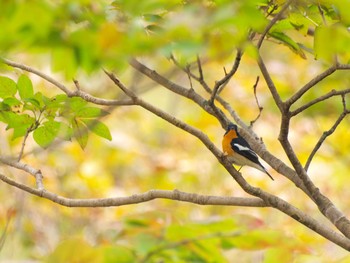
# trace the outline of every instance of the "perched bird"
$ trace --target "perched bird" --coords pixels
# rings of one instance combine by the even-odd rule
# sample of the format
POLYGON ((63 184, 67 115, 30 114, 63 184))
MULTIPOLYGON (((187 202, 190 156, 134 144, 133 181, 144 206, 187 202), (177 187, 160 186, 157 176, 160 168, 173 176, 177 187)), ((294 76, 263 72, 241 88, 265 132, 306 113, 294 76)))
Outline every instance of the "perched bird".
POLYGON ((228 157, 229 161, 233 162, 233 163, 242 167, 245 165, 253 167, 265 173, 273 180, 275 179, 271 176, 260 162, 258 156, 251 148, 247 141, 238 133, 238 127, 234 124, 230 123, 223 138, 222 145, 223 150, 224 154, 228 157))

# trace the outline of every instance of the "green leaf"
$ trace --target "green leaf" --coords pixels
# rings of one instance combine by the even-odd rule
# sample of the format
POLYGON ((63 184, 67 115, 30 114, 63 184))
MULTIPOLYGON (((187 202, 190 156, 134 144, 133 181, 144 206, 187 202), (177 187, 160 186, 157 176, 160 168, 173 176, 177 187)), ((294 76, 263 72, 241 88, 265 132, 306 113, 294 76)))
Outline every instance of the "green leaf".
POLYGON ((87 125, 88 129, 97 135, 108 140, 112 140, 112 137, 108 127, 106 125, 99 121, 95 120, 87 120, 83 119, 82 121, 87 125))
POLYGON ((21 101, 20 101, 14 97, 7 97, 9 98, 5 98, 3 101, 3 103, 11 107, 15 106, 19 106, 21 105, 21 101))
POLYGON ((40 103, 37 99, 33 98, 26 98, 22 100, 25 102, 25 103, 24 107, 27 109, 34 110, 32 109, 36 110, 39 110, 41 108, 40 103), (35 106, 33 107, 35 108, 31 107, 31 106, 35 106), (32 105, 30 106, 28 105, 32 105))
POLYGON ((60 123, 52 120, 46 122, 41 126, 34 131, 33 136, 34 140, 38 143, 37 144, 44 148, 51 144, 53 141, 57 136, 60 130, 60 123))
POLYGON ((137 260, 131 250, 125 247, 119 246, 107 246, 105 247, 101 247, 102 250, 104 255, 104 262, 115 262, 117 258, 118 260, 118 262, 121 263, 128 263, 137 262, 137 260))
POLYGON ((326 26, 320 26, 316 28, 315 33, 314 43, 315 57, 317 59, 324 59, 329 62, 333 62, 335 58, 335 55, 339 55, 338 60, 342 58, 346 61, 346 64, 350 58, 349 51, 350 40, 350 36, 347 28, 341 25, 336 24, 328 27, 326 26), (330 39, 332 44, 330 46, 329 44, 330 39))
POLYGON ((0 76, 0 98, 2 98, 11 97, 15 95, 17 91, 17 87, 15 82, 11 79, 7 77, 3 76, 0 76))
POLYGON ((14 129, 13 135, 12 139, 13 139, 24 136, 29 128, 35 123, 35 119, 26 114, 16 114, 15 112, 9 111, 1 111, 0 114, 0 119, 4 122, 8 124, 7 128, 5 129, 14 129))
POLYGON ((58 136, 59 137, 64 140, 71 140, 71 139, 73 135, 73 131, 72 127, 71 127, 65 123, 61 122, 63 123, 60 123, 60 127, 59 131, 58 136))
POLYGON ((76 116, 80 118, 95 118, 107 115, 109 113, 107 112, 102 110, 102 109, 94 107, 85 107, 77 111, 76 116))
POLYGON ((79 144, 82 149, 83 149, 86 147, 88 139, 88 134, 87 127, 81 122, 75 119, 73 119, 72 124, 73 132, 73 136, 75 137, 79 144))
POLYGON ((19 78, 17 82, 18 89, 20 97, 23 99, 31 97, 34 95, 33 86, 31 81, 29 77, 23 74, 19 77, 19 78))
POLYGON ((269 36, 274 38, 278 40, 282 43, 288 47, 294 52, 300 56, 301 58, 306 59, 306 58, 305 54, 297 43, 288 36, 285 34, 281 32, 274 31, 269 33, 269 36))
POLYGON ((81 110, 81 109, 87 105, 87 101, 86 101, 79 97, 72 97, 67 100, 67 106, 72 110, 75 112, 77 112, 81 110))
POLYGON ((50 255, 48 255, 44 262, 90 262, 109 262, 103 260, 103 251, 99 249, 93 247, 82 239, 78 238, 71 238, 61 242, 50 255), (79 253, 76 252, 79 251, 79 253))

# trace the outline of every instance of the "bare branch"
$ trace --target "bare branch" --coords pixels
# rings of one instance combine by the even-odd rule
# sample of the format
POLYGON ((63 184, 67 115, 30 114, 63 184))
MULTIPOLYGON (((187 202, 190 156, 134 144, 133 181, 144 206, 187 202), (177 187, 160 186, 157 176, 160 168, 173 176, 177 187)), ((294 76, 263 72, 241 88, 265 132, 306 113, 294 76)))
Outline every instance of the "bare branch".
POLYGON ((307 160, 306 164, 305 165, 305 170, 307 171, 309 167, 314 156, 319 149, 327 138, 328 137, 333 134, 339 125, 346 116, 347 115, 350 113, 350 111, 346 109, 345 100, 344 95, 342 96, 343 106, 344 107, 343 111, 333 125, 329 130, 324 132, 316 144, 310 155, 307 160))
POLYGON ((282 114, 285 113, 285 105, 282 100, 272 79, 261 57, 259 56, 258 60, 258 64, 261 72, 265 80, 275 102, 279 109, 282 114))
POLYGON ((12 67, 21 69, 28 72, 32 73, 51 83, 58 88, 68 95, 69 95, 72 93, 66 86, 54 79, 48 75, 47 75, 42 72, 30 67, 29 66, 14 62, 10 60, 2 58, 0 58, 1 61, 7 65, 12 67))
POLYGON ((167 199, 180 201, 202 205, 221 205, 234 206, 257 207, 268 207, 261 199, 257 198, 229 197, 211 196, 184 192, 177 190, 170 191, 168 190, 151 190, 144 193, 131 195, 126 197, 103 198, 89 199, 73 199, 60 196, 46 190, 41 190, 35 189, 15 181, 0 173, 0 179, 6 183, 29 193, 49 200, 58 204, 69 207, 100 207, 121 206, 141 203, 157 199, 167 199))
POLYGON ((336 71, 338 67, 338 65, 334 65, 330 67, 322 73, 313 78, 313 79, 306 84, 291 97, 286 101, 286 105, 289 107, 304 95, 307 91, 313 87, 318 83, 336 71))
POLYGON ((285 4, 280 11, 270 22, 264 30, 260 37, 258 43, 257 42, 257 47, 259 50, 263 42, 265 37, 268 33, 269 31, 276 22, 282 18, 282 16, 292 2, 294 2, 294 0, 289 0, 289 1, 285 3, 285 4))
POLYGON ((346 89, 338 91, 337 91, 333 89, 334 90, 332 90, 326 94, 315 99, 307 103, 302 106, 291 112, 291 116, 294 116, 302 112, 312 106, 318 103, 326 100, 334 96, 344 95, 350 93, 350 89, 346 89))
POLYGON ((7 165, 26 172, 30 174, 35 177, 37 189, 40 191, 40 190, 44 189, 43 184, 43 177, 41 171, 37 169, 32 167, 29 165, 15 160, 9 157, 6 157, 0 156, 0 162, 1 162, 7 165))
POLYGON ((258 107, 259 112, 257 117, 253 120, 250 123, 250 127, 252 127, 255 122, 260 118, 263 108, 260 104, 258 99, 257 96, 257 86, 259 81, 259 77, 258 75, 255 83, 253 86, 253 91, 256 103, 258 107))

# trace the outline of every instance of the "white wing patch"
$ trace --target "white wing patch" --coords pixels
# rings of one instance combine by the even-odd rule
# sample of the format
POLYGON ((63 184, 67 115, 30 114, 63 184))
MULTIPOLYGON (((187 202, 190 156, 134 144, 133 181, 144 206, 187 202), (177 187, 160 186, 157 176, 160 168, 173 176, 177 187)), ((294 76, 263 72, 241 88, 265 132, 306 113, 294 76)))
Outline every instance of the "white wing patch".
POLYGON ((249 148, 241 145, 239 144, 235 144, 233 145, 239 149, 239 151, 248 151, 249 153, 255 155, 253 156, 257 156, 257 154, 249 148))

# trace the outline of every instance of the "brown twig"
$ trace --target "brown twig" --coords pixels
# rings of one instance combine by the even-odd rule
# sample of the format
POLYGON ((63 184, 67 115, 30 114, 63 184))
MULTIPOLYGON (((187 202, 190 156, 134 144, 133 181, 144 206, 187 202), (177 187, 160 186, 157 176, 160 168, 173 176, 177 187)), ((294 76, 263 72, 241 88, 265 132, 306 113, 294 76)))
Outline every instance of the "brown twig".
POLYGON ((257 76, 255 84, 253 86, 253 91, 255 99, 259 112, 256 118, 250 122, 250 127, 252 127, 256 121, 260 118, 263 108, 260 104, 258 99, 257 96, 257 87, 259 80, 259 76, 257 76))
POLYGON ((339 125, 342 121, 350 112, 346 107, 345 99, 345 95, 342 95, 343 111, 330 129, 324 132, 316 144, 308 158, 304 169, 307 171, 310 165, 313 158, 323 143, 327 138, 328 137, 333 134, 339 125))
POLYGON ((222 91, 225 85, 226 85, 236 72, 240 64, 241 59, 243 54, 242 50, 238 49, 236 55, 235 61, 231 69, 228 73, 225 73, 225 76, 220 80, 216 81, 213 89, 211 97, 209 100, 209 104, 213 104, 217 94, 219 93, 219 88, 221 93, 221 91, 222 91))
POLYGON ((292 96, 286 101, 286 105, 289 107, 299 99, 309 90, 324 79, 332 74, 337 70, 338 66, 339 65, 333 65, 323 72, 315 77, 310 81, 306 84, 300 89, 292 96))
POLYGON ((291 112, 291 117, 295 116, 300 113, 312 106, 318 103, 326 100, 334 96, 344 95, 350 93, 350 89, 346 89, 338 91, 337 91, 333 89, 334 90, 332 90, 326 94, 319 97, 305 104, 291 112))

